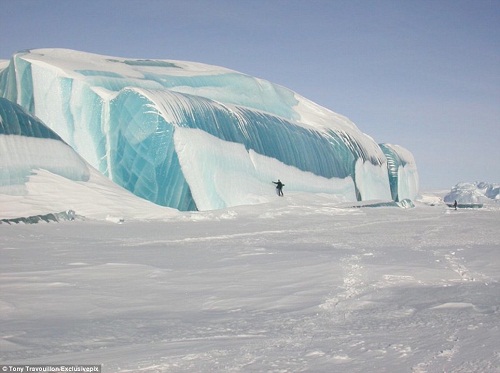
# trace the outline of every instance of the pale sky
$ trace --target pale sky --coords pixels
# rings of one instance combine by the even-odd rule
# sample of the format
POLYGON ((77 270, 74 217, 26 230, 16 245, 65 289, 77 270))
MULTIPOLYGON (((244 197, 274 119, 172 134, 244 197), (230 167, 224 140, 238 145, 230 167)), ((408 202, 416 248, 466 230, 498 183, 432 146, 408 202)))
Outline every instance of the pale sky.
POLYGON ((187 60, 223 66, 285 86, 313 101, 351 119, 360 129, 378 142, 401 145, 413 153, 419 170, 421 190, 446 189, 461 181, 483 181, 500 184, 500 0, 247 0, 0 0, 0 59, 8 59, 16 51, 39 48, 66 48, 118 57, 187 60))

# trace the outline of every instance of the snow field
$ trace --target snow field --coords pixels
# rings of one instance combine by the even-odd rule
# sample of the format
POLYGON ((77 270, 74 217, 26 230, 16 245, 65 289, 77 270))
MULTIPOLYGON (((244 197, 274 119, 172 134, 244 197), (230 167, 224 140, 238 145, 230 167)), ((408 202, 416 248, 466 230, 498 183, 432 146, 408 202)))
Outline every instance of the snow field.
POLYGON ((482 209, 452 210, 442 205, 431 207, 421 203, 415 209, 382 208, 350 208, 322 195, 289 194, 268 203, 199 213, 180 213, 165 221, 129 221, 119 224, 93 220, 31 225, 0 225, 0 311, 1 348, 0 363, 82 363, 103 364, 103 372, 299 372, 367 372, 496 372, 500 370, 498 339, 500 320, 500 234, 497 228, 500 210, 495 202, 482 209))

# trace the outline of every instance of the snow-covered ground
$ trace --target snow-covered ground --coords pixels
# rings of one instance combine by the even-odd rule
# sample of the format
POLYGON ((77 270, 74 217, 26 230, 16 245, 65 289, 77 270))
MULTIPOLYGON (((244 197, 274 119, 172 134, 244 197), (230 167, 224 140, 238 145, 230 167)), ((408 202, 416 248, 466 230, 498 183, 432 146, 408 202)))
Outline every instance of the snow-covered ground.
MULTIPOLYGON (((165 213, 164 218, 145 221, 126 218, 123 224, 93 219, 26 225, 0 224, 0 363, 103 364, 103 372, 500 372, 500 204, 492 200, 481 209, 449 209, 435 195, 425 195, 413 210, 394 207, 353 207, 322 195, 286 194, 284 198, 275 197, 263 204, 197 213, 165 213)), ((137 204, 137 216, 148 216, 137 204)))

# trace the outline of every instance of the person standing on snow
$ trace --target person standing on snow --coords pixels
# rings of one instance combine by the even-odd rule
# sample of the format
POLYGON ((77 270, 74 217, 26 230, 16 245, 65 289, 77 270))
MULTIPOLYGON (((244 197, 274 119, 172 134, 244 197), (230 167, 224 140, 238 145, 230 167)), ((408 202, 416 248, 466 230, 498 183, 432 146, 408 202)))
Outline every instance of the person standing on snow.
POLYGON ((276 184, 276 189, 277 193, 279 196, 283 196, 283 192, 282 189, 285 185, 278 178, 278 181, 276 182, 273 181, 272 183, 276 184))

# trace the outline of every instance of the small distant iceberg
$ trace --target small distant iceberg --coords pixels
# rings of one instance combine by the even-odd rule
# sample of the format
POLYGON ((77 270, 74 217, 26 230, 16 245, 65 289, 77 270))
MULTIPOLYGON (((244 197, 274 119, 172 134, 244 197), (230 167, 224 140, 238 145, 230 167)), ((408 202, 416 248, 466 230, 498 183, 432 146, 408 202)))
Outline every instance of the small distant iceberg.
POLYGON ((455 201, 457 201, 457 208, 482 208, 485 202, 492 200, 500 201, 500 184, 494 184, 483 182, 463 182, 455 185, 448 194, 445 195, 443 199, 447 206, 454 207, 455 201))

